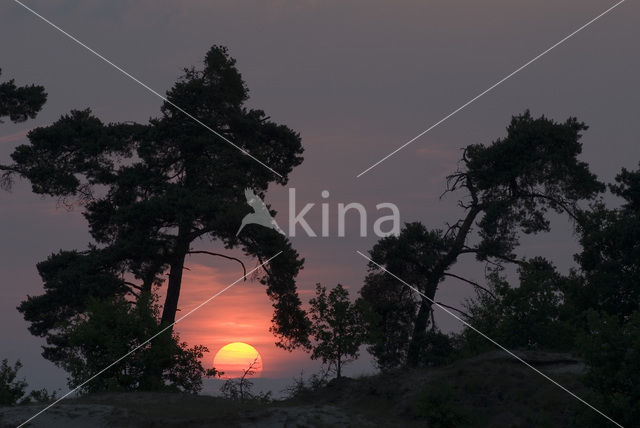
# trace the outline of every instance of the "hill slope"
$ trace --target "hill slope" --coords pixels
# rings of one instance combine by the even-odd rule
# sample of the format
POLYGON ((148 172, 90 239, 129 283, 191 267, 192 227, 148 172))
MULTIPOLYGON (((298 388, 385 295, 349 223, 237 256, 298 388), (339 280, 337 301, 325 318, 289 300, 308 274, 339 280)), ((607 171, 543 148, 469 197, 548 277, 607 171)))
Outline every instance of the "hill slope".
MULTIPOLYGON (((334 382, 316 391, 304 391, 294 398, 267 404, 234 402, 216 397, 161 393, 102 394, 67 400, 36 419, 31 426, 61 427, 90 426, 129 427, 201 427, 205 426, 270 427, 387 426, 432 426, 436 427, 459 426, 487 427, 576 426, 576 417, 585 405, 505 353, 493 352, 438 368, 398 372, 334 382)), ((523 357, 579 396, 585 396, 588 392, 580 382, 581 363, 564 354, 528 353, 523 357)), ((38 406, 0 408, 0 426, 15 426, 38 411, 38 406)))

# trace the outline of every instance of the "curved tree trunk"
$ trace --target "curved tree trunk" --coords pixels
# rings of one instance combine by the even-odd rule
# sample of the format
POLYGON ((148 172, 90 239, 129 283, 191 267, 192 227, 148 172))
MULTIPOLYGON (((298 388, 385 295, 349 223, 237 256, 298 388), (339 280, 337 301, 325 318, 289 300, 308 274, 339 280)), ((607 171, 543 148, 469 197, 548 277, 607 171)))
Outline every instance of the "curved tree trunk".
POLYGON ((413 331, 407 353, 407 365, 410 367, 417 367, 419 363, 422 344, 424 340, 428 322, 429 316, 431 312, 431 303, 424 299, 423 299, 418 312, 414 325, 413 331))
POLYGON ((429 285, 426 295, 429 299, 423 297, 414 325, 413 331, 407 353, 407 365, 410 367, 416 367, 420 364, 421 355, 425 340, 427 329, 429 325, 429 320, 433 310, 432 302, 434 298, 437 287, 437 285, 429 285))
POLYGON ((446 271, 456 262, 458 257, 463 250, 466 239, 471 229, 474 220, 481 211, 481 207, 477 203, 477 199, 473 190, 472 195, 475 204, 470 208, 458 231, 450 249, 436 264, 432 272, 426 280, 427 285, 425 294, 422 298, 422 302, 415 322, 412 336, 409 345, 407 353, 407 365, 411 367, 415 367, 419 365, 421 352, 424 345, 429 319, 433 309, 433 303, 439 282, 444 276, 446 271))

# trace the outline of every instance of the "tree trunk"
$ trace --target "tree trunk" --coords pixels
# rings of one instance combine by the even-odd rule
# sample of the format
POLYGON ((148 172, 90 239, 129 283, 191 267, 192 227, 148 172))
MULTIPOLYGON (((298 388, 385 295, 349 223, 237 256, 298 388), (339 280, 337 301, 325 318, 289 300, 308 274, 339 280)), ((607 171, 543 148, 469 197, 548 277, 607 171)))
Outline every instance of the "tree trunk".
POLYGON ((431 303, 423 298, 415 322, 412 336, 408 347, 407 358, 407 365, 410 367, 417 367, 420 360, 421 349, 425 338, 429 316, 431 312, 431 303))
POLYGON ((450 249, 435 265, 430 275, 426 280, 427 288, 426 293, 424 293, 427 297, 422 296, 422 301, 414 326, 413 334, 408 348, 407 357, 407 365, 411 367, 416 367, 419 363, 428 324, 429 318, 433 309, 432 305, 434 300, 438 285, 445 273, 452 264, 456 262, 458 257, 463 249, 468 234, 477 215, 481 212, 481 208, 477 203, 477 198, 474 191, 470 188, 474 204, 467 213, 463 222, 458 231, 450 249))
POLYGON ((184 265, 184 261, 190 245, 189 235, 191 227, 191 222, 183 222, 179 228, 174 251, 174 259, 170 266, 169 280, 167 287, 167 292, 163 309, 161 321, 162 325, 174 324, 176 315, 180 293, 184 265))
MULTIPOLYGON (((174 324, 180 292, 184 261, 190 245, 189 236, 189 232, 192 226, 183 223, 179 228, 174 251, 174 257, 170 267, 169 279, 167 288, 167 292, 161 318, 161 327, 174 324)), ((162 357, 147 367, 145 384, 140 388, 144 390, 153 390, 160 389, 164 386, 163 373, 168 361, 162 357)), ((169 340, 166 336, 171 334, 171 328, 169 331, 164 333, 162 337, 155 338, 150 346, 158 348, 158 355, 164 356, 166 350, 162 348, 166 346, 169 340)))
POLYGON ((434 298, 437 287, 437 283, 429 286, 426 295, 429 299, 422 297, 422 301, 414 324, 413 334, 412 334, 407 353, 407 365, 410 367, 416 367, 420 364, 422 350, 424 346, 429 319, 432 313, 433 309, 432 303, 434 298))

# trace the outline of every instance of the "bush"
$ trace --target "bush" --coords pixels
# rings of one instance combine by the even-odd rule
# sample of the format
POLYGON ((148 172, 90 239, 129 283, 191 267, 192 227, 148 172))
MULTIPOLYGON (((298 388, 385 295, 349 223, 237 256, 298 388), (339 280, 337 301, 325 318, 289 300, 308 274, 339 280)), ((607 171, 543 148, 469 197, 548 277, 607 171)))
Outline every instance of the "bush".
MULTIPOLYGON (((580 347, 589 368, 585 378, 587 385, 593 388, 596 393, 594 405, 619 423, 625 426, 636 426, 640 416, 640 353, 640 311, 636 311, 623 323, 617 316, 600 314, 592 310, 587 315, 587 330, 579 339, 580 347)), ((589 412, 590 423, 595 426, 610 426, 609 422, 593 412, 589 412)))
POLYGON ((27 384, 24 379, 17 379, 18 371, 22 368, 22 364, 19 360, 12 366, 9 364, 8 359, 4 358, 0 366, 0 405, 14 405, 18 403, 25 394, 27 384))
POLYGON ((424 341, 421 347, 422 353, 420 364, 424 367, 440 366, 449 363, 453 361, 458 351, 451 336, 443 333, 437 330, 430 330, 425 334, 424 341))
POLYGON ((0 364, 0 405, 9 406, 20 404, 27 404, 32 402, 41 403, 51 402, 56 399, 56 393, 50 393, 45 389, 31 391, 29 394, 25 395, 25 392, 28 385, 24 378, 20 379, 17 378, 19 370, 22 368, 22 363, 18 360, 12 367, 5 357, 0 364))
POLYGON ((447 428, 456 427, 469 422, 469 417, 466 411, 457 403, 455 395, 451 388, 442 382, 430 385, 423 393, 419 395, 414 404, 413 414, 418 418, 425 419, 429 427, 438 428, 447 428))
POLYGON ((83 387, 83 392, 114 391, 158 390, 165 389, 193 393, 200 392, 202 385, 202 377, 208 375, 200 360, 208 350, 205 346, 187 347, 186 343, 180 342, 177 334, 166 331, 147 343, 145 341, 156 334, 161 328, 158 323, 159 309, 152 298, 141 298, 135 303, 122 298, 114 298, 107 300, 94 300, 89 303, 86 320, 73 324, 63 335, 66 341, 64 348, 60 347, 55 349, 64 349, 64 354, 56 357, 57 363, 70 374, 69 385, 74 387, 82 383, 129 352, 138 349, 83 387))
POLYGON ((302 370, 299 376, 293 379, 293 383, 283 391, 286 395, 287 398, 295 398, 310 392, 316 391, 327 386, 331 382, 329 381, 330 373, 330 369, 326 367, 322 367, 319 372, 312 375, 305 381, 302 370))
MULTIPOLYGON (((574 312, 565 302, 564 292, 576 279, 573 275, 567 276, 560 275, 551 263, 541 258, 534 258, 519 268, 519 287, 513 287, 497 272, 490 273, 488 279, 490 292, 479 290, 476 298, 468 303, 469 323, 482 332, 507 348, 556 350, 554 351, 569 351, 575 348, 574 338, 578 329, 575 325, 574 312)), ((473 354, 483 352, 495 347, 476 332, 467 328, 462 332, 461 344, 466 354, 473 354)))

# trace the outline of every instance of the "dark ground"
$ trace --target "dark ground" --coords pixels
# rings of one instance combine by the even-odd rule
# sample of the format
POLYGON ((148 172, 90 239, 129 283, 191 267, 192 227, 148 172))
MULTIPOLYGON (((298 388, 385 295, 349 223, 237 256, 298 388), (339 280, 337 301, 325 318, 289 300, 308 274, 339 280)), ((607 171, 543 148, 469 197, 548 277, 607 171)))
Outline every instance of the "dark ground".
MULTIPOLYGON (((444 367, 398 372, 333 382, 317 391, 304 391, 294 398, 267 404, 254 402, 241 403, 210 396, 197 396, 167 393, 145 393, 101 394, 66 400, 34 420, 33 427, 269 427, 394 426, 417 427, 446 427, 450 426, 473 427, 560 427, 579 426, 579 414, 590 410, 571 396, 521 363, 501 352, 493 352, 470 359, 461 360, 444 367)), ((583 365, 565 354, 528 353, 523 357, 583 399, 588 397, 588 392, 579 380, 583 365)), ((0 408, 0 427, 15 426, 38 411, 43 406, 21 406, 10 408, 0 408)))

